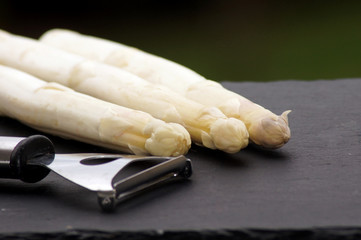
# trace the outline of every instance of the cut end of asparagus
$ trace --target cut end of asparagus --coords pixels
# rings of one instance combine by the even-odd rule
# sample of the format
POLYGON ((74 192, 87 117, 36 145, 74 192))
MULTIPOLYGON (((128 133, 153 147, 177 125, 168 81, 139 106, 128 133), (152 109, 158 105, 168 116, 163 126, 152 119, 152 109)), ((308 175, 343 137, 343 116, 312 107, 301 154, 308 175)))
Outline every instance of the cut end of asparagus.
POLYGON ((159 121, 151 121, 145 130, 145 133, 151 133, 151 137, 146 140, 145 144, 145 148, 150 154, 158 156, 176 156, 183 155, 187 153, 191 145, 191 139, 189 133, 181 125, 174 123, 163 124, 163 122, 159 121))
POLYGON ((247 130, 243 122, 237 119, 233 118, 224 118, 216 120, 211 126, 210 129, 210 137, 213 143, 215 148, 223 151, 229 153, 235 153, 246 147, 248 144, 249 135, 247 130))
POLYGON ((272 114, 260 119, 257 121, 252 123, 250 127, 249 126, 251 136, 250 137, 253 142, 264 147, 276 149, 281 147, 288 142, 291 136, 290 129, 288 125, 288 115, 291 111, 289 110, 284 112, 279 116, 272 114))

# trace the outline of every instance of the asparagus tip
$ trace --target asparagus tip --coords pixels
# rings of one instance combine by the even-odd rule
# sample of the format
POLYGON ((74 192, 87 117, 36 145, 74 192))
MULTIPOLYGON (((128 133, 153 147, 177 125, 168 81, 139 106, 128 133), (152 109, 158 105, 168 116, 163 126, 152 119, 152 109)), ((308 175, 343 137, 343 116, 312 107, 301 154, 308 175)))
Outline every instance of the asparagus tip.
POLYGON ((163 156, 176 156, 183 155, 187 153, 191 145, 191 141, 189 133, 180 124, 174 123, 169 123, 167 124, 163 124, 155 127, 151 135, 151 137, 146 140, 145 147, 152 155, 163 156))
POLYGON ((255 143, 264 147, 276 149, 281 147, 288 142, 291 136, 291 132, 288 123, 288 115, 292 110, 288 110, 283 112, 280 116, 276 116, 270 115, 264 118, 260 119, 251 126, 252 130, 249 132, 252 132, 251 140, 255 143))
POLYGON ((210 135, 213 141, 216 148, 228 153, 235 153, 244 148, 248 145, 249 134, 244 123, 240 120, 233 118, 221 118, 214 122, 211 127, 210 131, 210 135))

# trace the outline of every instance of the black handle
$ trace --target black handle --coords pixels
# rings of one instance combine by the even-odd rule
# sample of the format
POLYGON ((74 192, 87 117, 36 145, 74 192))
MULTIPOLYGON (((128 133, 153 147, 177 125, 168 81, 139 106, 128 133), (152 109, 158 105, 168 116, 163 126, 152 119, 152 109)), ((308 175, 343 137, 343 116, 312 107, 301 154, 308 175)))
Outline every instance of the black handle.
POLYGON ((45 166, 50 164, 54 160, 55 154, 54 146, 51 141, 46 137, 41 135, 34 135, 26 138, 10 137, 0 137, 0 178, 6 178, 19 179, 25 182, 33 183, 41 180, 49 174, 50 170, 45 166))

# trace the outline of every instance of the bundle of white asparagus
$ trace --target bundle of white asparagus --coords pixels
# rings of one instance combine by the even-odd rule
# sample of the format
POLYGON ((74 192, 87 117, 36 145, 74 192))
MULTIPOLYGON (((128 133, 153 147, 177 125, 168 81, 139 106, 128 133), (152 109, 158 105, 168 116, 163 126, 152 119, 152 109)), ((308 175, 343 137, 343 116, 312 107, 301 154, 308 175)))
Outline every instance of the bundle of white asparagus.
MULTIPOLYGON (((88 95, 126 107, 146 112, 166 122, 178 123, 184 126, 195 143, 213 149, 219 149, 226 152, 234 153, 247 146, 249 135, 244 123, 238 119, 226 117, 218 108, 205 106, 158 85, 152 84, 135 75, 113 66, 87 59, 83 57, 60 50, 35 40, 0 31, 0 63, 23 71, 49 82, 56 82, 88 95)), ((75 122, 81 115, 73 116, 75 122)), ((67 107, 72 108, 70 102, 67 107)))
POLYGON ((42 42, 70 52, 74 53, 118 67, 134 74, 150 82, 163 85, 180 94, 204 105, 218 107, 226 116, 236 118, 242 120, 245 124, 247 128, 252 142, 268 148, 277 148, 283 146, 290 139, 290 132, 287 115, 291 111, 285 111, 279 116, 266 109, 259 105, 254 103, 240 95, 226 89, 219 84, 213 81, 207 80, 202 76, 187 68, 165 59, 122 44, 94 37, 83 35, 72 31, 55 29, 47 32, 40 39, 42 42))
POLYGON ((189 133, 181 125, 174 123, 169 123, 153 118, 150 114, 126 108, 82 94, 56 83, 48 83, 23 72, 0 65, 0 114, 16 119, 36 129, 53 134, 125 152, 143 155, 175 156, 186 154, 191 144, 189 133))

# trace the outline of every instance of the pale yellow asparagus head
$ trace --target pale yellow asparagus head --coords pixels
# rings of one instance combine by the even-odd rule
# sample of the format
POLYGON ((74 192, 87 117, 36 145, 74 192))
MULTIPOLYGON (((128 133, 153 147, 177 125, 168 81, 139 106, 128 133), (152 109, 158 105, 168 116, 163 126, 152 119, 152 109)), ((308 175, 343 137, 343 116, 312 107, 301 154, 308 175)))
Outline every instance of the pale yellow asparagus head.
POLYGON ((244 148, 248 145, 248 141, 249 135, 243 122, 237 119, 233 118, 222 118, 224 119, 219 119, 214 122, 211 126, 210 131, 210 135, 213 140, 214 144, 216 148, 229 153, 235 153, 244 148))
POLYGON ((201 136, 201 141, 202 145, 212 149, 218 149, 225 152, 231 153, 235 153, 244 148, 248 145, 248 141, 249 135, 245 125, 242 121, 234 118, 229 118, 224 115, 220 110, 214 107, 207 107, 202 109, 202 110, 197 118, 199 122, 205 124, 203 125, 208 127, 202 131, 201 136))
POLYGON ((186 129, 180 125, 176 123, 165 123, 156 119, 148 124, 144 132, 146 134, 151 134, 151 137, 147 139, 145 143, 145 147, 148 152, 153 155, 160 156, 174 156, 183 155, 187 153, 191 145, 191 141, 190 136, 186 129))
POLYGON ((153 118, 151 115, 144 112, 133 110, 130 112, 122 112, 123 107, 114 105, 105 112, 100 122, 98 130, 100 139, 114 145, 123 146, 134 154, 139 155, 173 156, 183 155, 187 153, 191 145, 190 135, 184 127, 176 123, 166 123, 161 120, 153 118))
POLYGON ((253 122, 251 122, 248 128, 252 142, 267 148, 277 148, 281 147, 288 142, 291 136, 290 129, 288 125, 288 119, 287 115, 292 111, 289 110, 284 112, 279 116, 272 114, 263 115, 258 118, 253 118, 253 122))

